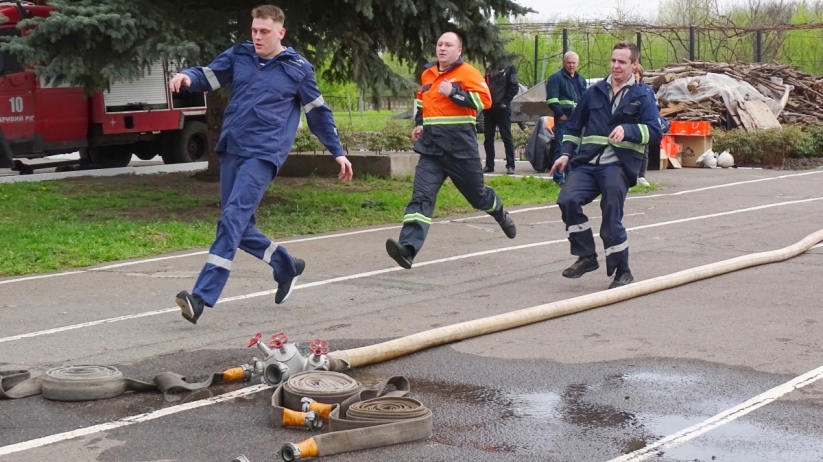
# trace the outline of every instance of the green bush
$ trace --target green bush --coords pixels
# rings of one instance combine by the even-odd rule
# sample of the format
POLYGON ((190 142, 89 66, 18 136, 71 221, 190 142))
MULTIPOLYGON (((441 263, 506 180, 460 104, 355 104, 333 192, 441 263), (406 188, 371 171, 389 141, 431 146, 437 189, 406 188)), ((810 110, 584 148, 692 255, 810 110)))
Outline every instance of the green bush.
POLYGON ((531 131, 532 127, 527 127, 527 130, 522 130, 518 128, 512 128, 512 135, 514 148, 516 153, 518 157, 522 157, 525 152, 526 146, 531 135, 531 131))
MULTIPOLYGON (((410 151, 413 146, 411 139, 412 125, 407 121, 389 121, 385 127, 379 131, 356 131, 349 128, 338 129, 341 144, 346 152, 357 151, 370 151, 378 153, 384 151, 410 151)), ((297 132, 293 146, 291 151, 300 153, 307 152, 323 152, 325 148, 316 137, 306 128, 301 128, 297 132)))
POLYGON ((819 124, 815 124, 804 127, 805 138, 800 144, 794 154, 795 157, 818 157, 823 155, 823 125, 819 124))
POLYGON ((411 123, 399 121, 389 121, 385 128, 381 131, 383 146, 383 150, 392 151, 408 151, 412 150, 413 146, 411 139, 411 134, 412 128, 411 123))
POLYGON ((292 151, 300 153, 305 152, 311 152, 324 151, 325 148, 316 136, 315 136, 306 128, 299 128, 297 132, 292 149, 292 151))
POLYGON ((799 157, 820 156, 823 151, 823 127, 817 126, 809 127, 805 130, 798 126, 783 126, 783 127, 765 130, 746 131, 741 129, 727 131, 721 130, 716 130, 713 135, 714 139, 713 148, 714 152, 721 152, 728 149, 734 157, 736 165, 745 166, 769 166, 782 165, 787 157, 799 157))

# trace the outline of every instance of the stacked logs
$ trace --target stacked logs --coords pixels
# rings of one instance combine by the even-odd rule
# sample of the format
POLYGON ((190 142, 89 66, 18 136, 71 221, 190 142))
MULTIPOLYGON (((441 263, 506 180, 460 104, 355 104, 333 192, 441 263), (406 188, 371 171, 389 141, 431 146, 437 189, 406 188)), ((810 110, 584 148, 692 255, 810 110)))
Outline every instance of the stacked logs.
MULTIPOLYGON (((644 76, 644 82, 649 84, 657 91, 664 85, 676 79, 700 76, 710 73, 725 74, 738 80, 747 82, 756 88, 763 86, 774 90, 780 95, 783 91, 783 86, 771 79, 776 78, 784 83, 795 87, 790 93, 786 107, 777 118, 783 124, 801 124, 818 123, 823 121, 823 81, 818 81, 811 75, 799 71, 793 66, 774 63, 738 63, 734 64, 685 60, 683 63, 670 65, 663 69, 646 72, 644 76)), ((714 125, 725 126, 728 111, 721 97, 717 95, 695 103, 677 103, 659 100, 661 114, 668 119, 709 121, 714 125)), ((698 83, 696 79, 687 85, 696 88, 698 83)))

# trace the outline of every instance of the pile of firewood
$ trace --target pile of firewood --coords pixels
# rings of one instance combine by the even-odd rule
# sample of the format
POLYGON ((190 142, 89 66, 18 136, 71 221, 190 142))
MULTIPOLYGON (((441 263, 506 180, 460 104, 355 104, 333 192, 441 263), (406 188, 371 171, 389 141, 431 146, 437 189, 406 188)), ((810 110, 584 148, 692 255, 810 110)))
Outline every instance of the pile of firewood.
MULTIPOLYGON (((782 65, 774 63, 739 63, 733 64, 697 61, 685 61, 680 64, 672 64, 663 69, 646 72, 643 80, 657 91, 662 86, 676 79, 706 75, 708 73, 721 73, 750 84, 756 88, 763 86, 773 89, 778 93, 783 93, 783 87, 773 82, 772 77, 781 78, 783 83, 795 87, 790 93, 786 107, 777 118, 781 124, 809 124, 823 121, 823 81, 816 80, 812 75, 800 72, 793 65, 782 65)), ((695 103, 676 103, 660 100, 661 115, 669 119, 710 121, 714 125, 725 126, 729 111, 721 97, 717 95, 695 103)), ((696 79, 688 84, 696 87, 698 83, 696 79)))

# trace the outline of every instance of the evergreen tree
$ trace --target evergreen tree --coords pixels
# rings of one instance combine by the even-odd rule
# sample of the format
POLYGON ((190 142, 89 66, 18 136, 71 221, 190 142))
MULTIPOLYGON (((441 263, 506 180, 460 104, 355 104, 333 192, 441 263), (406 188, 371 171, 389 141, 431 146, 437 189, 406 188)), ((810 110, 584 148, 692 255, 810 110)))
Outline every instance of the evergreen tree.
MULTIPOLYGON (((59 8, 50 17, 26 19, 19 25, 30 29, 24 37, 13 37, 0 45, 24 63, 39 66, 38 73, 61 83, 84 87, 88 92, 107 88, 111 81, 133 79, 142 76, 149 64, 162 58, 188 64, 205 64, 233 43, 248 39, 251 23, 250 10, 265 0, 81 0, 48 0, 47 4, 59 8)), ((418 74, 423 65, 432 59, 437 38, 445 31, 457 31, 464 39, 464 54, 467 59, 483 62, 505 57, 504 41, 494 23, 494 16, 522 15, 531 11, 510 0, 271 0, 285 11, 287 34, 283 44, 293 47, 312 62, 328 64, 321 77, 334 82, 353 82, 371 94, 408 94, 415 85, 398 75, 380 57, 386 52, 418 74)), ((218 130, 224 99, 209 97, 214 110, 209 112, 210 131, 218 130)))

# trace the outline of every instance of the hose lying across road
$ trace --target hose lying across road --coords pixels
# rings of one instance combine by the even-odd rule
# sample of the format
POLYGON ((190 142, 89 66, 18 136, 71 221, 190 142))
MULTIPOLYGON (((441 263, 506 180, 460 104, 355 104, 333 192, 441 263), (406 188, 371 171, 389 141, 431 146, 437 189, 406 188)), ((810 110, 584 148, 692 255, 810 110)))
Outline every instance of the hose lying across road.
POLYGON ((823 230, 819 230, 793 245, 776 250, 751 254, 698 267, 608 290, 511 312, 437 328, 366 347, 336 351, 329 354, 330 369, 336 371, 383 362, 429 348, 492 333, 498 332, 619 302, 750 267, 787 260, 804 252, 823 240, 823 230))
POLYGON ((81 401, 106 399, 118 396, 128 391, 141 392, 173 392, 194 391, 207 388, 213 384, 244 379, 243 369, 238 368, 230 369, 221 373, 216 373, 203 382, 190 383, 185 381, 185 377, 172 372, 163 372, 154 377, 152 383, 126 378, 118 369, 108 366, 80 365, 50 369, 43 375, 32 377, 29 371, 0 371, 0 399, 16 399, 41 394, 48 399, 58 401, 81 401))

